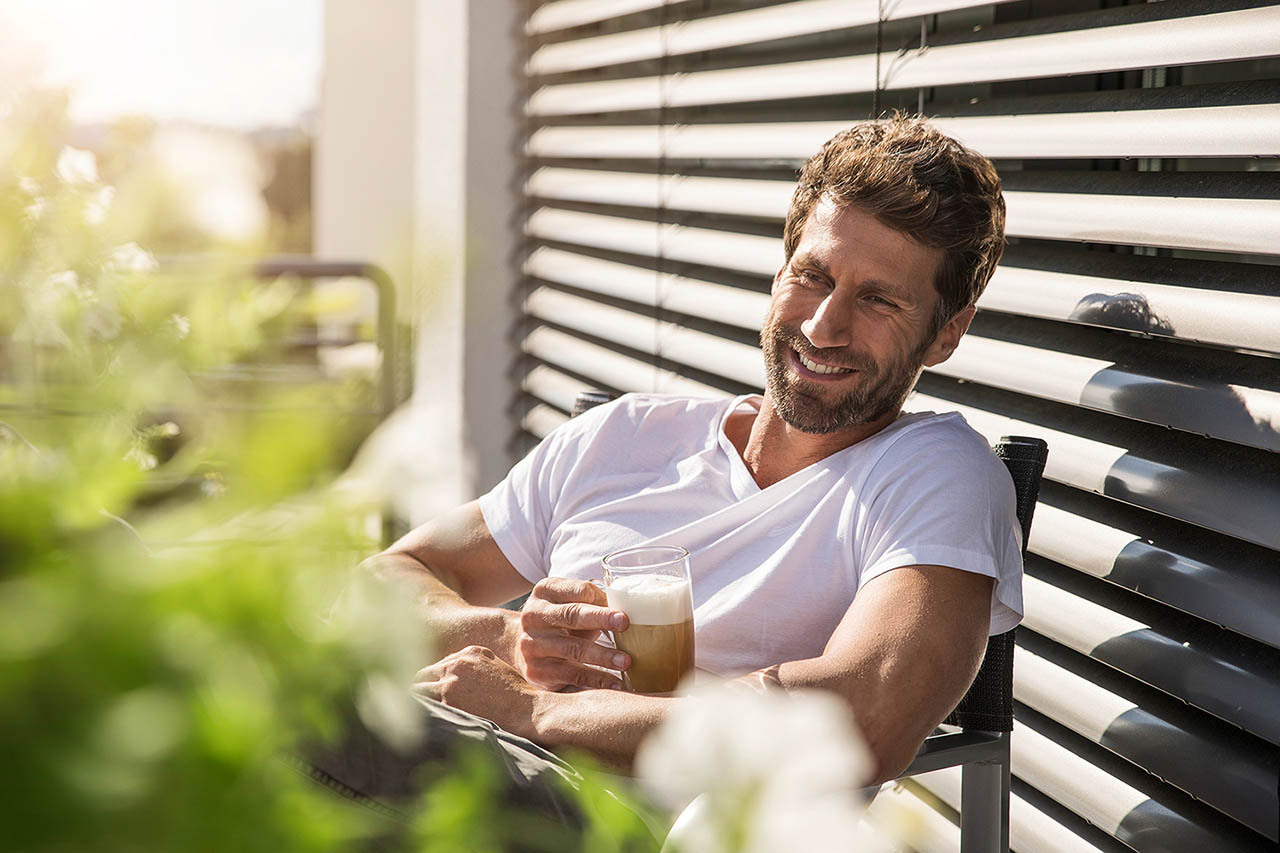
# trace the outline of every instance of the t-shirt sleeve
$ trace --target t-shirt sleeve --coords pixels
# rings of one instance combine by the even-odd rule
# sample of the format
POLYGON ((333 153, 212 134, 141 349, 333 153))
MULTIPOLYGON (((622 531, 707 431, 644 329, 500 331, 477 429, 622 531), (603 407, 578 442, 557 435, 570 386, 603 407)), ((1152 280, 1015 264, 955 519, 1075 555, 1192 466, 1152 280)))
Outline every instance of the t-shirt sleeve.
POLYGON ((506 477, 477 501, 492 538, 515 569, 532 584, 549 575, 549 544, 556 506, 565 482, 578 460, 586 437, 591 434, 605 406, 600 406, 572 419, 551 432, 508 472, 506 477))
POLYGON ((1004 467, 977 434, 959 434, 953 431, 927 430, 932 434, 899 441, 885 453, 864 485, 860 534, 858 538, 859 589, 873 578, 897 568, 915 565, 941 565, 996 578, 992 597, 990 631, 992 635, 1011 629, 1021 620, 1023 610, 1021 580, 1021 532, 1016 521, 1014 486, 1004 467))

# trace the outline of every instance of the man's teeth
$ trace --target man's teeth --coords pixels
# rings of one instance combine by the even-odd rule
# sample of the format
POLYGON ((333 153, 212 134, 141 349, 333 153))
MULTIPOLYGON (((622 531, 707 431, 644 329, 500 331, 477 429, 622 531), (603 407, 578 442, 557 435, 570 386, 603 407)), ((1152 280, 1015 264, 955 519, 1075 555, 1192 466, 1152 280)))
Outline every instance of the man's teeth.
POLYGON ((802 364, 809 370, 815 373, 824 374, 852 373, 852 369, 828 366, 819 364, 808 359, 797 351, 797 355, 802 364))

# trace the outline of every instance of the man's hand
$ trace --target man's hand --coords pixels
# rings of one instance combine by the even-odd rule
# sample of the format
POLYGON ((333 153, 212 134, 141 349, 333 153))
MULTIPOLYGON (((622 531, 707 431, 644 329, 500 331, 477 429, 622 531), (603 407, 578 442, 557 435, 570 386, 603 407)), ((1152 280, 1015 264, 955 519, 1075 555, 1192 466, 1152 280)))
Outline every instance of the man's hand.
POLYGON ((419 671, 413 688, 417 694, 483 717, 510 732, 551 748, 570 747, 588 750, 607 765, 628 772, 641 740, 659 723, 667 708, 680 699, 606 690, 588 690, 572 693, 558 693, 541 690, 522 678, 519 672, 486 647, 472 645, 458 651, 419 671))
POLYGON ((419 671, 415 677, 414 692, 456 708, 476 714, 492 721, 507 731, 531 739, 535 735, 533 718, 539 690, 527 681, 511 666, 486 647, 473 645, 464 648, 419 671))
POLYGON ((595 642, 602 630, 623 631, 630 625, 625 614, 608 608, 605 593, 591 582, 559 578, 545 578, 535 585, 521 612, 520 619, 521 632, 516 641, 514 658, 517 668, 531 682, 551 691, 569 687, 622 689, 620 677, 597 667, 620 671, 630 666, 629 655, 595 642))

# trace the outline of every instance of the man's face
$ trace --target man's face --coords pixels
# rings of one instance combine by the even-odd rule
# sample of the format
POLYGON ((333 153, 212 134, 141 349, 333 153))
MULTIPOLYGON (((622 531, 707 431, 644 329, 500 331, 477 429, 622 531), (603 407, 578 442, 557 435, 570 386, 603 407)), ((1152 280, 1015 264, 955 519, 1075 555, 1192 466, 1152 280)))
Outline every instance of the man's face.
POLYGON ((884 426, 895 417, 923 367, 945 361, 967 327, 972 308, 948 322, 935 338, 928 333, 939 298, 934 282, 944 251, 922 246, 859 209, 822 198, 812 211, 789 263, 775 276, 771 306, 761 334, 770 397, 777 412, 791 426, 807 433, 832 433, 855 427, 884 426))

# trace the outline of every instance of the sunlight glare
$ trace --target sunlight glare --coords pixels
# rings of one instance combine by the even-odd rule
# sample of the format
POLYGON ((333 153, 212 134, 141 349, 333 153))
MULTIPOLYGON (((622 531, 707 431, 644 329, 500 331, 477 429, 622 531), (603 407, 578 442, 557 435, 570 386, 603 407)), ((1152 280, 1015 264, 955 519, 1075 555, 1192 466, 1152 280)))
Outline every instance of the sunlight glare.
POLYGON ((321 0, 229 0, 173 3, 160 0, 0 0, 0 55, 24 57, 21 63, 9 61, 0 71, 0 84, 31 77, 32 65, 41 68, 35 75, 41 85, 73 89, 70 116, 79 123, 106 121, 125 115, 145 115, 161 120, 186 120, 233 128, 293 124, 316 104, 321 60, 321 0))

